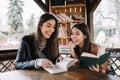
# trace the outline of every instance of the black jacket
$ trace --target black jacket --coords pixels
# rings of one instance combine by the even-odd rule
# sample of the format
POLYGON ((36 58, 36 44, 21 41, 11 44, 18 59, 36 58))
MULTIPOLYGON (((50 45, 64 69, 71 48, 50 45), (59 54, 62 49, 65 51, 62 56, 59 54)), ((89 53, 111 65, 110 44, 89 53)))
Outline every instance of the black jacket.
MULTIPOLYGON (((29 35, 25 36, 22 38, 20 47, 18 51, 15 64, 15 68, 18 69, 35 69, 35 65, 34 67, 35 63, 35 60, 38 58, 35 54, 35 46, 34 39, 34 35, 29 35)), ((50 60, 53 61, 53 64, 57 58, 59 54, 56 56, 53 55, 52 59, 51 57, 50 60)), ((48 51, 47 46, 42 52, 43 54, 47 54, 47 49, 48 51)))

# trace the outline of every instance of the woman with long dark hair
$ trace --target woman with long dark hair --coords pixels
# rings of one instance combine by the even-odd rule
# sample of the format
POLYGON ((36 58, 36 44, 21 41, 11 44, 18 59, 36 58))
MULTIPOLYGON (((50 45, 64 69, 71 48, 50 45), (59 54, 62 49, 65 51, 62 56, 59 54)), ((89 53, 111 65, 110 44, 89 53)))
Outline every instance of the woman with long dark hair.
MULTIPOLYGON (((88 26, 84 23, 78 23, 74 25, 71 30, 71 34, 70 38, 71 36, 71 42, 70 40, 69 46, 71 53, 70 52, 71 57, 79 59, 80 64, 81 62, 80 61, 80 57, 83 52, 84 52, 97 55, 98 54, 102 52, 103 53, 105 52, 105 48, 103 48, 100 46, 91 41, 90 42, 89 30, 88 26)), ((88 67, 89 69, 95 71, 105 73, 110 70, 110 64, 109 60, 104 63, 100 65, 94 65, 94 66, 92 65, 88 67)), ((79 65, 81 66, 83 64, 79 65)))
POLYGON ((44 14, 43 14, 40 18, 36 31, 28 35, 26 35, 22 38, 20 48, 19 47, 18 51, 15 64, 15 68, 18 69, 33 69, 42 67, 44 68, 50 66, 54 66, 54 64, 56 60, 57 59, 62 60, 62 57, 59 56, 57 40, 58 30, 58 23, 56 19, 52 14, 46 13, 44 14))

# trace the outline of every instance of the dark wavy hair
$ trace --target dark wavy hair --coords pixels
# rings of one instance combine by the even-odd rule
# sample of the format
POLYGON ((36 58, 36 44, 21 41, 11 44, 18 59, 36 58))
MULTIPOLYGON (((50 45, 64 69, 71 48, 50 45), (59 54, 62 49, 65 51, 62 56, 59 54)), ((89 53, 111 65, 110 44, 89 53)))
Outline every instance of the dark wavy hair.
POLYGON ((55 30, 52 34, 50 38, 48 39, 47 40, 48 46, 47 44, 48 50, 48 52, 54 54, 52 53, 56 53, 57 55, 58 52, 57 45, 58 47, 57 43, 58 29, 58 24, 57 20, 53 15, 49 13, 44 13, 46 14, 41 15, 40 20, 39 20, 37 28, 35 32, 35 44, 36 50, 38 50, 42 40, 43 36, 43 35, 40 28, 39 27, 43 25, 43 24, 49 20, 55 20, 55 30))
MULTIPOLYGON (((85 35, 86 37, 84 41, 84 45, 83 45, 83 48, 81 50, 79 50, 81 54, 82 51, 84 51, 84 52, 91 52, 91 50, 90 50, 90 35, 89 34, 90 34, 88 26, 85 23, 78 23, 73 26, 71 30, 72 31, 73 28, 76 28, 79 29, 83 33, 83 35, 85 35)), ((78 46, 77 46, 78 47, 78 46)), ((79 48, 80 49, 80 48, 79 48)), ((78 51, 78 50, 77 51, 78 51)))

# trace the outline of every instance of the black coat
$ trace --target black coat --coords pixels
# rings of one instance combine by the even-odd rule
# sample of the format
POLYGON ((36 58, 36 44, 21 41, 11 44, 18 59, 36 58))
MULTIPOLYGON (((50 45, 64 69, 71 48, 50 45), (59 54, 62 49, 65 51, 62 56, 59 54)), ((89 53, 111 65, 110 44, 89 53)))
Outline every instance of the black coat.
MULTIPOLYGON (((28 36, 24 36, 21 41, 20 47, 18 51, 15 64, 15 68, 18 69, 35 69, 35 60, 38 58, 35 54, 36 51, 35 50, 34 35, 26 35, 28 36)), ((53 60, 53 64, 59 55, 58 53, 57 56, 54 56, 53 54, 52 58, 47 58, 50 59, 52 62, 53 60)), ((48 52, 47 49, 48 51, 47 46, 42 52, 45 56, 48 52)))

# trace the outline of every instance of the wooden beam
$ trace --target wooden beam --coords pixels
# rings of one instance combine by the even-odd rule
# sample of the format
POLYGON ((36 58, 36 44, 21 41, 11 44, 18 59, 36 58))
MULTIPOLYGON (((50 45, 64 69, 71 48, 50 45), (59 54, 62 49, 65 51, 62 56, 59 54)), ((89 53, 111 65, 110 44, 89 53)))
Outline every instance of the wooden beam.
POLYGON ((90 12, 94 12, 94 11, 97 7, 99 4, 101 0, 86 0, 87 11, 88 10, 90 12))
POLYGON ((93 30, 93 13, 99 4, 101 0, 86 0, 86 6, 87 10, 86 8, 87 12, 87 25, 89 26, 90 30, 90 35, 92 41, 94 39, 93 30))
POLYGON ((11 60, 16 59, 16 57, 18 49, 12 49, 10 50, 0 50, 0 61, 11 60))
POLYGON ((49 6, 46 4, 41 0, 34 0, 38 5, 44 12, 48 12, 49 10, 49 6))

